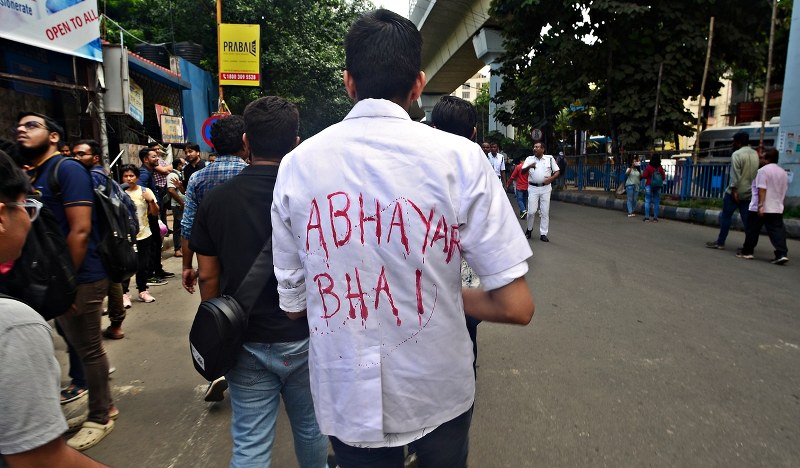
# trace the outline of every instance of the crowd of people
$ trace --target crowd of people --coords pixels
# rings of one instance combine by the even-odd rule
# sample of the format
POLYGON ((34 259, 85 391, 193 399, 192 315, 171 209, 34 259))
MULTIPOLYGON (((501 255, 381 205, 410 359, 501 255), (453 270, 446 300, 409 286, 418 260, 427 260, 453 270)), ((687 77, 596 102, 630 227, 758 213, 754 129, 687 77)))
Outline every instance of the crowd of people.
MULTIPOLYGON (((531 155, 508 169, 496 142, 475 143, 477 115, 471 103, 447 95, 434 108, 429 126, 411 121, 407 109, 422 93, 426 78, 421 70, 421 35, 409 20, 381 8, 358 18, 345 37, 346 67, 342 80, 355 105, 344 120, 299 144, 300 115, 294 104, 274 95, 250 102, 241 114, 219 119, 210 130, 217 156, 213 165, 202 161, 198 145, 186 144, 185 158, 166 163, 155 144, 139 151, 140 164, 121 167, 121 198, 128 204, 136 235, 137 267, 134 278, 139 303, 152 304, 157 298, 150 289, 175 275, 162 268, 161 259, 166 207, 173 209, 174 256, 182 258, 181 284, 189 294, 198 289, 202 300, 235 294, 265 246, 271 248, 273 271, 263 272, 235 365, 223 377, 210 383, 204 399, 218 402, 228 390, 232 409, 233 466, 269 466, 281 399, 289 416, 298 464, 302 467, 325 467, 330 443, 339 467, 401 467, 410 455, 422 466, 465 467, 475 392, 478 324, 482 321, 528 325, 534 313, 534 300, 526 280, 535 217, 539 216, 539 241, 548 242, 550 194, 564 167, 536 141, 531 155), (519 215, 515 213, 504 190, 513 184, 519 215), (525 231, 519 229, 517 218, 527 220, 525 231)), ((131 307, 130 280, 110 282, 97 250, 100 229, 93 205, 93 188, 107 179, 99 143, 84 139, 61 150, 62 127, 45 114, 21 113, 15 131, 17 161, 0 152, 0 275, 10 271, 40 210, 52 212, 61 227, 79 283, 73 307, 54 321, 69 347, 71 384, 59 392, 60 370, 54 358, 50 329, 38 313, 11 297, 0 296, 0 392, 10 396, 0 401, 0 465, 91 466, 94 462, 80 454, 110 434, 120 413, 112 398, 108 377, 111 370, 101 338, 122 339, 125 310, 131 307), (83 417, 67 422, 59 406, 86 397, 89 409, 83 417), (107 296, 110 327, 101 330, 102 302, 107 296), (39 383, 20 393, 11 387, 20 381, 39 383), (62 436, 69 428, 77 430, 64 444, 62 436), (58 191, 47 181, 57 179, 58 191)), ((786 185, 774 167, 778 153, 768 149, 754 163, 748 151, 734 153, 735 169, 724 216, 738 207, 746 224, 747 240, 737 256, 750 259, 761 227, 766 226, 777 252, 773 264, 788 262, 780 215, 786 185)), ((658 222, 660 188, 666 174, 655 156, 643 170, 636 158, 626 172, 629 217, 640 181, 645 181, 645 221, 658 222)), ((723 248, 728 228, 723 224, 718 240, 708 247, 723 248)))

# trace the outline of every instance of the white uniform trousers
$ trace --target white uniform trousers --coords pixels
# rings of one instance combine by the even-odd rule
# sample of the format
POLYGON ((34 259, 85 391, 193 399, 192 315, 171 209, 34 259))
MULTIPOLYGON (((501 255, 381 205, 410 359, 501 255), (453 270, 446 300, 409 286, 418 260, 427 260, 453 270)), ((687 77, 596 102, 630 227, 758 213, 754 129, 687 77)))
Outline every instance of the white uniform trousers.
POLYGON ((547 235, 549 227, 549 214, 550 198, 552 190, 552 185, 548 185, 541 187, 537 187, 531 184, 528 190, 528 203, 527 226, 527 230, 532 231, 534 223, 534 218, 538 207, 540 214, 540 235, 547 235))

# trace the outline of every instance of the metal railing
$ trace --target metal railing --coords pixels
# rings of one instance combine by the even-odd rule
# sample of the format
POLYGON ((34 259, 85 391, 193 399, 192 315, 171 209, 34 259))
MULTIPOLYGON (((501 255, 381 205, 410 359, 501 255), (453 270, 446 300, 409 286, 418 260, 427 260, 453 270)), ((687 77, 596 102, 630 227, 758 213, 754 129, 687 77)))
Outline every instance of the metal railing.
MULTIPOLYGON (((693 164, 691 159, 679 160, 668 160, 661 161, 666 175, 661 194, 677 199, 684 200, 695 198, 700 199, 721 199, 729 182, 730 164, 715 162, 693 164)), ((606 191, 615 191, 620 184, 625 184, 627 165, 612 162, 608 157, 605 162, 590 162, 597 157, 578 156, 576 157, 567 157, 567 165, 565 180, 567 186, 576 186, 578 190, 593 189, 600 189, 606 191)), ((643 162, 642 171, 646 168, 643 162)))

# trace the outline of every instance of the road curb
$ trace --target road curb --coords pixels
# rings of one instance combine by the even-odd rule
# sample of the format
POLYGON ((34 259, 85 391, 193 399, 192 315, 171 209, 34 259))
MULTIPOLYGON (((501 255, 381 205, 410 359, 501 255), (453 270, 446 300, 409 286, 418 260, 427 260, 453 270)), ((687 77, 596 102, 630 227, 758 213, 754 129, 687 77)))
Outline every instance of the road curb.
MULTIPOLYGON (((626 200, 616 198, 614 194, 604 192, 600 193, 557 190, 552 192, 551 198, 555 200, 626 212, 626 200)), ((720 210, 714 209, 678 207, 662 205, 660 216, 664 218, 711 226, 719 226, 719 218, 720 210)), ((794 219, 784 219, 788 238, 800 239, 800 220, 794 219)), ((733 216, 731 229, 743 231, 743 225, 738 212, 733 216)), ((643 201, 637 201, 636 209, 640 214, 643 210, 643 201)))

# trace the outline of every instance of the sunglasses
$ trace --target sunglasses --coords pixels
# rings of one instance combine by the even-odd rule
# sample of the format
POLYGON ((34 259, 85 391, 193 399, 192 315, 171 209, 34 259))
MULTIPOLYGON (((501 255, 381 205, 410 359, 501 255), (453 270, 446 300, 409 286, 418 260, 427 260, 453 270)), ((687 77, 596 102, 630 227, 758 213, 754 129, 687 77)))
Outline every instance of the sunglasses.
POLYGON ((40 201, 33 199, 27 199, 23 202, 11 202, 5 203, 6 206, 11 207, 24 207, 30 218, 32 223, 34 221, 38 218, 41 209, 43 205, 40 201))

